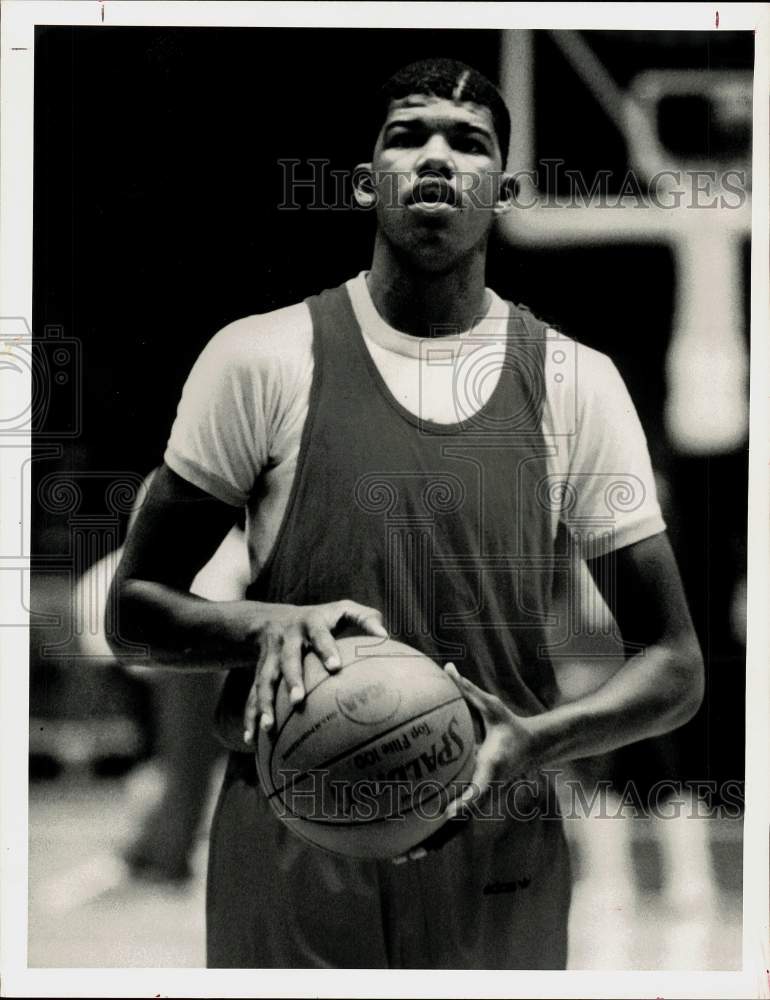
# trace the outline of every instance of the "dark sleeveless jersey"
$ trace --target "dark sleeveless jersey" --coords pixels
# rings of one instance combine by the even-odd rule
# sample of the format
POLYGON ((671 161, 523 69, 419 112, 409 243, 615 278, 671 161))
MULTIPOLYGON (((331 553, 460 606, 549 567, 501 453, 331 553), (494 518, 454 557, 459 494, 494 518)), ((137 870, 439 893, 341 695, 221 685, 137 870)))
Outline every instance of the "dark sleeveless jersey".
MULTIPOLYGON (((382 610, 389 633, 444 663, 451 659, 460 671, 525 715, 547 708, 556 689, 551 666, 542 646, 551 590, 551 523, 548 509, 536 499, 545 473, 546 446, 542 434, 544 328, 526 311, 512 306, 502 373, 493 394, 475 415, 462 415, 455 425, 438 425, 411 415, 391 395, 369 355, 344 286, 309 300, 314 332, 314 377, 293 488, 273 554, 248 593, 255 600, 309 604, 349 597, 382 610)), ((419 862, 402 865, 332 856, 302 842, 277 819, 257 786, 254 752, 241 742, 243 706, 254 671, 233 670, 228 677, 219 712, 219 733, 236 752, 232 752, 211 829, 207 899, 207 960, 209 967, 266 968, 287 967, 564 969, 570 889, 569 859, 560 821, 505 813, 501 820, 473 820, 444 846, 419 862)), ((547 797, 547 782, 540 780, 537 798, 547 797)))
MULTIPOLYGON (((552 588, 552 527, 549 506, 537 497, 545 479, 548 448, 542 433, 545 327, 526 308, 511 305, 501 375, 490 397, 476 413, 459 415, 456 424, 438 424, 407 411, 389 391, 366 347, 345 286, 308 298, 313 324, 314 375, 292 492, 272 554, 246 596, 260 601, 315 605, 347 597, 381 610, 390 636, 416 647, 440 663, 453 662, 461 672, 487 691, 497 694, 518 714, 533 715, 552 705, 556 686, 544 636, 552 588)), ((254 673, 235 669, 228 677, 218 713, 218 734, 232 749, 248 749, 241 741, 243 707, 254 673)), ((467 377, 484 378, 470 363, 467 377)))

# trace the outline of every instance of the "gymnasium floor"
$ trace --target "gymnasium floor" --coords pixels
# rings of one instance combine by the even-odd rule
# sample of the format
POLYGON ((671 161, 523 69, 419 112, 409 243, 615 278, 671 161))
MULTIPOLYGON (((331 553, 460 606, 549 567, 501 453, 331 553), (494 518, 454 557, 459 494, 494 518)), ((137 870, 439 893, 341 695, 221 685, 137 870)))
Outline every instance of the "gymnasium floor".
MULTIPOLYGON (((204 903, 205 841, 202 837, 194 860, 195 876, 189 885, 176 889, 128 881, 117 853, 158 787, 157 773, 151 765, 137 769, 124 779, 97 779, 75 772, 54 780, 33 782, 30 792, 30 856, 29 967, 135 967, 176 968, 201 966, 204 962, 204 903)), ((576 876, 570 938, 570 969, 690 969, 735 970, 741 965, 741 822, 734 819, 689 819, 667 825, 646 820, 583 819, 566 822, 576 876)))

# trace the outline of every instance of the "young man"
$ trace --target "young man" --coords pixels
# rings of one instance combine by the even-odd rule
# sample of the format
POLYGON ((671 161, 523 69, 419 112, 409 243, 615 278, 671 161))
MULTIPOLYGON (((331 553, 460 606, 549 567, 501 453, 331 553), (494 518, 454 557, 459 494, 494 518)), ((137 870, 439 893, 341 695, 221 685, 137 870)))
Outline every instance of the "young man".
POLYGON ((644 438, 626 391, 608 358, 574 344, 578 362, 562 372, 566 352, 553 351, 546 327, 523 308, 504 303, 484 283, 488 236, 497 216, 511 208, 511 181, 502 173, 510 129, 508 113, 496 89, 472 68, 442 59, 408 66, 385 85, 373 161, 358 168, 356 198, 376 211, 378 225, 370 271, 303 303, 231 324, 208 344, 188 379, 161 469, 129 538, 116 584, 122 634, 151 645, 154 658, 184 669, 230 668, 216 726, 232 752, 211 835, 208 893, 208 963, 215 967, 309 967, 564 968, 571 877, 561 824, 528 811, 530 818, 470 819, 440 849, 412 852, 412 864, 339 860, 307 846, 282 827, 256 788, 253 743, 256 725, 273 727, 273 693, 282 675, 301 702, 303 652, 312 647, 331 671, 339 668, 333 635, 346 625, 409 642, 446 666, 484 726, 466 814, 495 786, 529 774, 537 803, 549 794, 541 769, 665 732, 691 718, 702 697, 702 663, 658 506, 644 438), (586 531, 581 550, 630 647, 624 667, 591 694, 559 706, 546 642, 559 520, 595 525, 617 480, 634 494, 612 508, 612 531, 586 531), (204 601, 188 594, 190 583, 245 506, 252 581, 244 601, 204 601))

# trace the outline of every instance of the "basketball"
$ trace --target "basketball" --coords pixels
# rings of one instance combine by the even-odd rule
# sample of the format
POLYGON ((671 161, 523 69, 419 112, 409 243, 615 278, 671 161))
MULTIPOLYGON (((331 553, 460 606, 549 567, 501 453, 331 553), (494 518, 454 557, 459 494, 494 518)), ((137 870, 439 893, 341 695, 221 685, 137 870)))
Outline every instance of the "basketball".
POLYGON ((356 858, 388 859, 408 851, 442 826, 444 809, 472 776, 475 757, 474 725, 467 705, 451 678, 431 659, 401 642, 366 635, 337 639, 343 668, 330 674, 315 654, 309 653, 304 660, 306 697, 302 705, 292 706, 283 680, 276 695, 274 732, 258 732, 257 765, 261 787, 277 816, 300 838, 331 853, 356 858))

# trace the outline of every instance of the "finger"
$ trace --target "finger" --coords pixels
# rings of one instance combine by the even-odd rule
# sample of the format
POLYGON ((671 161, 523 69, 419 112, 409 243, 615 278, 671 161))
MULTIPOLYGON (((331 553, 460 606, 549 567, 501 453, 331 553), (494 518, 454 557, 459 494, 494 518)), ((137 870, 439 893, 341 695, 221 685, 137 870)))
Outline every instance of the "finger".
POLYGON ((455 663, 446 663, 443 670, 448 674, 462 694, 463 689, 462 686, 462 678, 454 664, 455 663))
POLYGON ((449 804, 445 812, 446 821, 445 825, 450 825, 455 822, 464 822, 470 820, 471 816, 470 805, 474 799, 476 794, 476 787, 471 783, 466 789, 449 804))
POLYGON ((485 719, 489 717, 489 713, 487 703, 479 694, 479 690, 453 667, 452 670, 447 669, 447 671, 454 680, 463 696, 485 719))
MULTIPOLYGON (((473 724, 475 737, 477 743, 482 743, 486 735, 488 724, 492 722, 492 719, 487 717, 473 705, 470 705, 470 712, 473 724)), ((463 677, 459 673, 453 663, 447 663, 444 668, 445 672, 450 676, 461 694, 465 698, 465 689, 463 685, 463 677)), ((468 704, 467 698, 465 703, 468 704)))
POLYGON ((455 682, 466 700, 487 720, 492 722, 499 721, 504 718, 507 711, 501 700, 494 695, 488 693, 476 685, 457 671, 453 664, 447 664, 445 670, 455 682))
POLYGON ((427 849, 423 846, 419 846, 414 848, 413 848, 408 852, 408 856, 410 860, 417 861, 422 859, 426 857, 428 853, 427 849))
POLYGON ((313 649, 329 671, 339 670, 341 666, 341 659, 337 645, 328 627, 320 617, 311 619, 307 629, 307 639, 313 649))
POLYGON ((384 638, 388 637, 388 630, 384 627, 382 614, 379 610, 350 601, 342 601, 341 606, 341 615, 356 623, 360 628, 368 634, 384 638))
POLYGON ((372 613, 356 619, 357 622, 366 633, 376 637, 387 638, 389 634, 387 629, 384 625, 381 612, 376 611, 370 612, 372 613))
POLYGON ((302 660, 302 638, 297 631, 293 630, 285 634, 281 647, 280 668, 289 691, 289 699, 292 706, 301 703, 305 696, 305 690, 303 681, 302 660))
POLYGON ((253 742, 255 733, 257 718, 259 713, 258 707, 257 686, 256 676, 255 680, 250 689, 244 711, 244 742, 250 744, 253 742))
POLYGON ((281 676, 277 644, 271 640, 267 640, 258 667, 258 705, 260 716, 260 727, 268 732, 274 724, 274 705, 275 691, 281 676))

